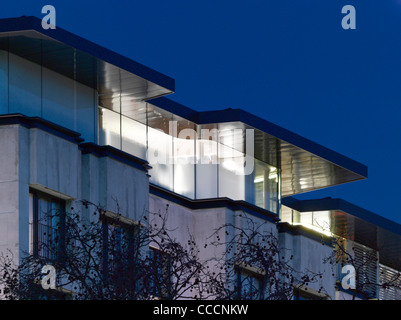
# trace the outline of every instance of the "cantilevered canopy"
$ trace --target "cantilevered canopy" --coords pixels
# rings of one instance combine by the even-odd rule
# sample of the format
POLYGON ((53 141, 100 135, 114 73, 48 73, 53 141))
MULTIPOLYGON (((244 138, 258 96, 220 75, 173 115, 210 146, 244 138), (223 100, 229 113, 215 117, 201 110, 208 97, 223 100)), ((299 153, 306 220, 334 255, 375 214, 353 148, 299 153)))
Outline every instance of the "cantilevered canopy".
POLYGON ((330 224, 330 230, 333 234, 338 235, 379 251, 380 263, 384 264, 394 269, 401 270, 401 225, 343 200, 329 198, 314 200, 298 200, 291 197, 282 199, 283 205, 298 212, 320 212, 324 211, 329 212, 330 224))
POLYGON ((97 90, 102 104, 111 109, 121 108, 135 102, 157 97, 174 92, 175 86, 173 79, 147 67, 66 31, 60 28, 46 30, 42 28, 40 19, 33 17, 25 17, 0 20, 0 50, 4 50, 38 64, 97 90))
POLYGON ((218 111, 197 112, 187 107, 181 105, 169 99, 163 97, 147 101, 151 104, 200 125, 211 124, 217 124, 219 129, 235 124, 237 129, 254 129, 254 157, 276 167, 281 168, 281 181, 282 195, 287 196, 327 187, 367 178, 367 167, 357 162, 285 129, 240 109, 229 109, 218 111))

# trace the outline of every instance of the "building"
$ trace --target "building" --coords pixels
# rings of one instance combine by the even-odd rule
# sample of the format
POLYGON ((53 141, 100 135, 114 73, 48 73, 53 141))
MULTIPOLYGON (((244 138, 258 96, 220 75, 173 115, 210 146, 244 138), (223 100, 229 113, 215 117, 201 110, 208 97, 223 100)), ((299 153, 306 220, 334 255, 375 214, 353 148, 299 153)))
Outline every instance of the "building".
MULTIPOLYGON (((336 285, 338 276, 320 262, 334 247, 320 245, 327 229, 315 224, 314 215, 335 235, 340 227, 350 232, 348 239, 379 252, 380 264, 377 270, 400 270, 399 251, 401 230, 398 225, 340 200, 297 201, 293 195, 367 178, 367 167, 355 161, 240 109, 198 112, 164 97, 175 91, 174 80, 158 72, 59 28, 44 30, 38 17, 24 17, 0 20, 0 183, 0 251, 11 250, 17 263, 28 252, 35 252, 40 231, 37 221, 45 209, 76 207, 78 199, 101 205, 108 214, 120 213, 129 221, 137 221, 148 212, 159 212, 169 208, 169 225, 175 230, 175 236, 181 244, 188 241, 187 229, 197 240, 199 247, 203 247, 212 231, 225 224, 240 225, 238 215, 244 213, 276 235, 284 245, 291 247, 299 268, 308 265, 317 272, 328 273, 305 295, 304 287, 300 289, 299 297, 340 299, 353 297, 349 292, 340 291, 336 285), (318 291, 321 286, 325 287, 325 295, 318 291)), ((222 251, 201 250, 200 257, 206 261, 222 251)), ((374 290, 369 297, 389 297, 391 293, 374 290)), ((84 216, 90 213, 81 205, 80 210, 84 216)), ((51 222, 41 227, 51 229, 51 222)))

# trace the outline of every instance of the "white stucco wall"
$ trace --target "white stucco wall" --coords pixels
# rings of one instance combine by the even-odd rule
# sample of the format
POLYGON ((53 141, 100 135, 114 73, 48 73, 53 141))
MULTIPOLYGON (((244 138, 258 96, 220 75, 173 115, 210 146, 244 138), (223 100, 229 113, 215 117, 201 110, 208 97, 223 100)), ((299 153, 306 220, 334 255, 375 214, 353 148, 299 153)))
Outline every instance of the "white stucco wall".
POLYGON ((20 125, 5 125, 0 127, 0 199, 0 252, 11 250, 17 263, 22 253, 29 252, 29 187, 63 199, 67 200, 67 211, 70 205, 80 212, 84 211, 76 200, 87 200, 101 206, 105 209, 125 216, 133 220, 137 220, 147 213, 149 203, 148 198, 149 187, 147 172, 108 157, 99 158, 90 154, 83 155, 77 144, 37 128, 29 129, 20 125))
POLYGON ((27 250, 28 246, 27 240, 28 240, 27 232, 28 222, 28 202, 25 201, 24 194, 26 192, 28 196, 29 169, 27 165, 29 157, 29 150, 28 129, 16 125, 9 125, 0 127, 0 161, 1 165, 0 178, 0 252, 6 253, 8 249, 12 252, 15 262, 18 262, 21 250, 27 250), (23 214, 18 214, 23 211, 23 214))
MULTIPOLYGON (((216 263, 221 263, 226 257, 227 244, 235 234, 233 226, 247 230, 247 219, 251 219, 257 226, 263 226, 258 230, 261 234, 273 232, 277 236, 277 230, 274 223, 241 211, 234 211, 228 208, 213 208, 192 210, 186 207, 160 197, 150 194, 149 197, 149 208, 150 216, 160 214, 165 215, 167 210, 167 228, 171 230, 171 234, 173 239, 186 246, 191 236, 195 239, 196 245, 199 250, 199 261, 208 265, 211 271, 216 267, 216 263), (213 241, 219 243, 219 245, 213 245, 213 241)), ((219 269, 215 269, 217 273, 223 272, 219 269)), ((234 250, 230 252, 234 255, 234 250)))
POLYGON ((298 272, 303 273, 310 271, 313 274, 322 274, 322 277, 317 277, 316 282, 312 282, 307 285, 318 292, 322 287, 323 289, 322 293, 328 294, 330 299, 335 299, 335 286, 336 278, 333 274, 333 270, 330 263, 324 263, 324 260, 332 255, 333 247, 324 244, 320 241, 316 239, 312 239, 303 235, 295 235, 285 232, 279 234, 280 244, 283 253, 287 260, 293 254, 290 265, 298 272))

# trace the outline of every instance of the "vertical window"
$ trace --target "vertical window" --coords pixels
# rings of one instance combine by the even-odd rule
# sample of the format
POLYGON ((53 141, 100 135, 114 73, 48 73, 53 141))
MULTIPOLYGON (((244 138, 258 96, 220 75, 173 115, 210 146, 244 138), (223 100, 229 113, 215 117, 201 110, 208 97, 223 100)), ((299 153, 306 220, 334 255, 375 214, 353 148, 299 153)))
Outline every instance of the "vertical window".
POLYGON ((150 288, 150 294, 155 297, 163 299, 167 299, 171 298, 171 259, 168 253, 163 252, 160 250, 155 248, 151 248, 150 253, 150 288))
POLYGON ((238 299, 247 300, 262 300, 265 298, 264 295, 265 290, 264 285, 264 276, 260 274, 253 272, 239 266, 236 270, 236 277, 237 287, 236 285, 237 291, 238 299))
POLYGON ((173 141, 174 147, 173 151, 174 165, 174 192, 193 199, 195 198, 195 168, 196 156, 195 151, 196 147, 195 142, 196 137, 195 124, 184 119, 174 116, 174 136, 173 141))
POLYGON ((121 117, 119 113, 110 110, 105 108, 99 108, 99 140, 101 145, 109 145, 119 149, 121 149, 121 117))
POLYGON ((64 246, 64 234, 65 212, 65 201, 37 191, 30 191, 30 210, 29 214, 30 224, 30 252, 33 256, 51 260, 55 260, 61 258, 64 246))
POLYGON ((135 262, 136 253, 138 253, 139 248, 136 240, 139 230, 139 226, 132 221, 132 223, 126 223, 117 217, 113 217, 102 215, 103 241, 103 261, 102 266, 103 272, 106 277, 112 273, 117 274, 120 272, 131 272, 135 262))
POLYGON ((147 159, 152 168, 149 170, 150 178, 150 182, 174 192, 174 169, 173 160, 174 156, 173 143, 173 134, 174 128, 173 119, 173 115, 161 109, 148 105, 148 148, 147 159))

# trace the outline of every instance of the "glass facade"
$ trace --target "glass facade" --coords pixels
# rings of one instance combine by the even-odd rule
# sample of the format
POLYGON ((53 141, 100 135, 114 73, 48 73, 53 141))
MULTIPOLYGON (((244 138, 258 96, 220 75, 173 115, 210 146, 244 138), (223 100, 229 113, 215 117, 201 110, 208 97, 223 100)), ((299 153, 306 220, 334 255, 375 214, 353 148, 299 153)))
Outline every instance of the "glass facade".
MULTIPOLYGON (((97 102, 97 95, 95 90, 66 76, 51 70, 39 64, 4 50, 0 50, 0 97, 0 114, 21 114, 31 117, 39 117, 74 131, 78 131, 87 142, 96 142, 97 139, 96 134, 97 114, 96 110, 97 102)), ((10 39, 10 47, 13 43, 10 39)))
POLYGON ((10 38, 8 42, 3 42, 4 50, 0 50, 0 90, 4 97, 0 102, 0 114, 20 113, 27 116, 39 117, 80 133, 85 141, 111 146, 143 159, 148 160, 152 168, 149 173, 151 183, 192 199, 227 198, 244 201, 278 214, 280 206, 280 170, 278 166, 278 149, 272 144, 266 143, 264 133, 239 122, 231 122, 200 125, 144 101, 131 87, 134 83, 123 82, 128 78, 134 81, 132 75, 115 68, 108 73, 98 90, 79 82, 79 74, 71 73, 77 66, 80 55, 78 50, 65 48, 69 65, 63 74, 44 66, 46 55, 46 41, 35 42, 36 49, 35 56, 24 56, 24 51, 13 48, 18 44, 14 38, 10 38))
POLYGON ((276 163, 267 163, 265 159, 258 159, 255 155, 254 130, 239 122, 220 123, 203 125, 198 125, 174 114, 149 103, 137 101, 131 101, 131 107, 122 101, 117 99, 111 104, 109 99, 105 100, 99 97, 99 144, 113 146, 136 156, 147 160, 152 168, 149 172, 151 183, 192 199, 220 198, 225 197, 234 200, 242 200, 278 214, 280 206, 280 171, 276 163))
POLYGON ((334 225, 332 213, 331 211, 323 211, 299 212, 284 206, 284 208, 282 211, 281 222, 287 222, 294 225, 302 225, 308 228, 319 232, 325 234, 330 235, 333 230, 333 225, 334 225))

